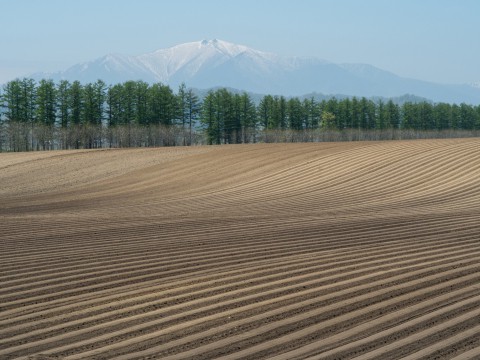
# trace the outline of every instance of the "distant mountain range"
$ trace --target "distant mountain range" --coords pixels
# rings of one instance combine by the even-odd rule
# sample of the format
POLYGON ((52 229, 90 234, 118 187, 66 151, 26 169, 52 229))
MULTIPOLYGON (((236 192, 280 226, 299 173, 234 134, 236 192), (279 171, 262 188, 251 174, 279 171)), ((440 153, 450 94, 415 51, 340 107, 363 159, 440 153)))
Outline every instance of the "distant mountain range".
POLYGON ((161 82, 175 88, 184 81, 188 87, 203 89, 222 86, 263 94, 293 95, 298 96, 309 93, 340 94, 348 96, 383 97, 397 97, 408 94, 426 98, 436 102, 447 102, 480 104, 480 88, 477 83, 461 85, 446 85, 401 77, 367 64, 337 64, 311 57, 286 57, 219 40, 205 40, 187 43, 137 56, 110 54, 89 62, 75 65, 64 71, 52 73, 37 73, 32 75, 33 79, 50 78, 55 80, 66 79, 71 81, 92 82, 101 79, 110 84, 133 80, 142 80, 149 83, 161 82))

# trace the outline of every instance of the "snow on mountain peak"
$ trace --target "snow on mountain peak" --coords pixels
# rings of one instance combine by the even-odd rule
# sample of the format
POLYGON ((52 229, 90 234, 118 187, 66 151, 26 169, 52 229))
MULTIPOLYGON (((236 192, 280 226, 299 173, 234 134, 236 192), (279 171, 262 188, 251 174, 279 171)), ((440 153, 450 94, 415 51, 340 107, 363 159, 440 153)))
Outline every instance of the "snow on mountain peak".
POLYGON ((141 62, 146 69, 155 74, 157 80, 165 82, 179 72, 189 76, 193 76, 203 68, 213 68, 218 66, 241 54, 252 50, 245 46, 239 45, 216 39, 208 40, 205 39, 200 41, 181 44, 170 48, 157 50, 151 53, 138 56, 136 59, 141 62))
POLYGON ((262 93, 269 93, 295 95, 315 91, 330 94, 343 94, 359 96, 399 96, 406 93, 410 93, 437 101, 480 103, 480 87, 478 82, 462 86, 448 87, 402 78, 369 65, 361 64, 335 64, 312 57, 288 57, 261 51, 241 45, 217 39, 206 39, 182 44, 137 56, 111 54, 89 62, 75 65, 65 71, 47 75, 41 73, 36 75, 36 79, 47 78, 78 80, 85 82, 92 82, 100 78, 111 84, 129 80, 141 80, 149 82, 162 82, 174 87, 184 82, 194 87, 205 88, 224 86, 262 93))
POLYGON ((232 57, 236 56, 248 50, 249 48, 245 46, 231 43, 221 40, 215 39, 210 40, 203 40, 199 43, 201 47, 210 47, 214 49, 227 56, 232 57))
POLYGON ((199 43, 203 46, 216 46, 219 42, 219 40, 215 39, 210 40, 206 39, 204 39, 199 43))

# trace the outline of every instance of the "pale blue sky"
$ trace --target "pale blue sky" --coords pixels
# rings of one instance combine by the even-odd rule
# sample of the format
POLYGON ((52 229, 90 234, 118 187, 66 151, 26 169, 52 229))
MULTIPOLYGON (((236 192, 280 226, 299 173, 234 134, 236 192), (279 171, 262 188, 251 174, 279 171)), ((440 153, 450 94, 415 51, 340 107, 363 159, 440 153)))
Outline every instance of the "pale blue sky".
POLYGON ((34 72, 62 70, 76 63, 91 60, 109 53, 136 55, 185 42, 216 38, 284 55, 313 56, 335 62, 368 63, 402 76, 444 83, 464 83, 480 81, 480 0, 236 0, 47 0, 0 0, 0 83, 34 72))

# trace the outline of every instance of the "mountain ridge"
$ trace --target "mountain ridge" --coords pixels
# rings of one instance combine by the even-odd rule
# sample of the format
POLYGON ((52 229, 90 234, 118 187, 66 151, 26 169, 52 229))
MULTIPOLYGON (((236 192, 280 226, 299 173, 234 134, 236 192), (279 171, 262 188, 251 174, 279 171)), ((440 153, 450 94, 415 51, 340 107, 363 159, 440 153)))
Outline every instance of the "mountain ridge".
POLYGON ((141 80, 149 83, 160 82, 176 87, 184 82, 190 87, 201 88, 228 87, 240 89, 250 92, 295 96, 316 92, 326 94, 343 94, 347 96, 384 97, 398 97, 408 93, 430 99, 435 102, 462 102, 480 104, 480 89, 474 82, 470 85, 446 85, 401 77, 391 72, 366 64, 337 64, 314 57, 287 57, 216 39, 185 43, 136 56, 117 54, 109 54, 85 63, 76 64, 66 70, 52 73, 37 73, 32 75, 33 79, 50 78, 57 80, 65 79, 72 81, 91 82, 101 79, 110 84, 119 83, 130 80, 141 80))

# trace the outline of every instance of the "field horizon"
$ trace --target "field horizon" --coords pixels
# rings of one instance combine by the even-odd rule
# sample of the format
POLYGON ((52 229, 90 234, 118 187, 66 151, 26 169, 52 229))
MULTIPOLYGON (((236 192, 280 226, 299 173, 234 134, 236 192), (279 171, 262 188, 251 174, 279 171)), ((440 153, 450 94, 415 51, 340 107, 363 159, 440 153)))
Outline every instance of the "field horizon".
POLYGON ((261 144, 121 149, 75 150, 0 154, 0 359, 267 359, 479 359, 480 353, 480 138, 422 140, 261 144))

